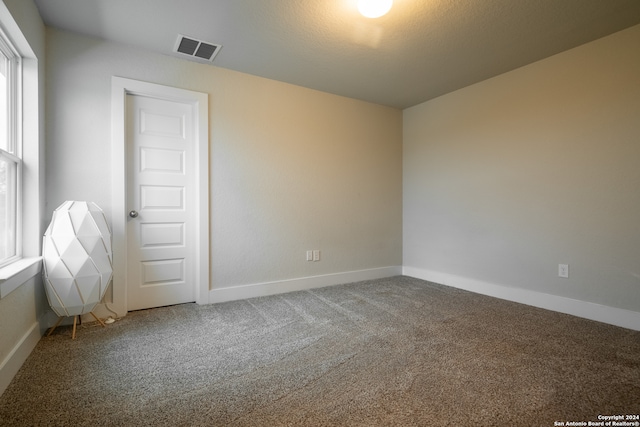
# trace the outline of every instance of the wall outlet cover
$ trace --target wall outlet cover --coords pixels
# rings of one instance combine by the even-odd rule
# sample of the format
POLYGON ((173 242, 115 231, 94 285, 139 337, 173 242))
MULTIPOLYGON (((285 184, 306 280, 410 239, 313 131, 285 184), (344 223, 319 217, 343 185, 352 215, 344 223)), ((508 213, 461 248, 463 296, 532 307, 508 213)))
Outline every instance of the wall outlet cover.
POLYGON ((559 264, 558 269, 558 276, 562 278, 568 278, 569 276, 569 265, 567 264, 559 264))

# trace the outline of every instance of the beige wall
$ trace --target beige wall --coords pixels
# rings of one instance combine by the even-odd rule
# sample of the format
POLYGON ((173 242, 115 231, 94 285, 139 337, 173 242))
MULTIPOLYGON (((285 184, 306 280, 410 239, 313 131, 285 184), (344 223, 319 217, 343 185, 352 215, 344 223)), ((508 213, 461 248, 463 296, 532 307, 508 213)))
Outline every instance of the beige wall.
POLYGON ((109 215, 111 207, 110 84, 113 75, 208 93, 210 117, 211 258, 212 288, 251 284, 351 271, 401 265, 402 235, 402 111, 328 94, 207 65, 199 64, 55 30, 48 29, 47 113, 47 209, 49 213, 66 199, 93 200, 109 215), (323 253, 321 262, 305 262, 305 251, 309 249, 319 249, 323 253))
POLYGON ((404 266, 427 272, 445 273, 457 278, 535 291, 640 312, 640 41, 640 25, 411 108, 404 111, 404 266), (558 263, 570 263, 570 279, 557 278, 558 263))

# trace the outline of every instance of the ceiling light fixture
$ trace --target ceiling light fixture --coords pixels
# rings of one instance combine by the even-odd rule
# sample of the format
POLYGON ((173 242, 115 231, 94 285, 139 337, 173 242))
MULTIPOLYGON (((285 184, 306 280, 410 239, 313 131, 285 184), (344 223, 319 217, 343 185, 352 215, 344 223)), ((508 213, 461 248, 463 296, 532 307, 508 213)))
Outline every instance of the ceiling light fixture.
POLYGON ((357 6, 360 13, 364 16, 368 18, 377 18, 382 16, 386 14, 391 8, 394 0, 358 0, 357 6))

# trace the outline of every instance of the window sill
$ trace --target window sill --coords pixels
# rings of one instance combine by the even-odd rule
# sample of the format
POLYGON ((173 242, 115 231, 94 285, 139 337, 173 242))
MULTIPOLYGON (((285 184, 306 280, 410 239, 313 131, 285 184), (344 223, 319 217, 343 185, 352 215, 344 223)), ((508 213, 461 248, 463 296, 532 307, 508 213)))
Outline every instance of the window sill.
POLYGON ((42 268, 41 257, 33 257, 31 258, 24 258, 4 267, 0 268, 0 299, 4 298, 9 294, 31 278, 39 274, 42 268))

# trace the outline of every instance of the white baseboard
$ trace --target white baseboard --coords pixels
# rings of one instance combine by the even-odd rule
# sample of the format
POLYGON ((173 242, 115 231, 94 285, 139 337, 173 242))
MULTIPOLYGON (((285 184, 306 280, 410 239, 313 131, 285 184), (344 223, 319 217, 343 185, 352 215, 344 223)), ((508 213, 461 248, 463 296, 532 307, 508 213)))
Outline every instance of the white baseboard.
POLYGON ((402 266, 392 266, 379 268, 306 277, 286 280, 220 288, 213 289, 209 291, 209 303, 216 303, 291 292, 360 281, 390 277, 402 274, 402 266))
POLYGON ((22 365, 33 350, 42 336, 41 331, 40 322, 34 322, 34 323, 14 347, 12 350, 0 364, 0 395, 4 392, 22 365))
POLYGON ((489 296, 537 307, 626 328, 640 331, 640 312, 617 308, 594 303, 518 288, 513 288, 453 275, 405 266, 402 271, 404 275, 489 296))

